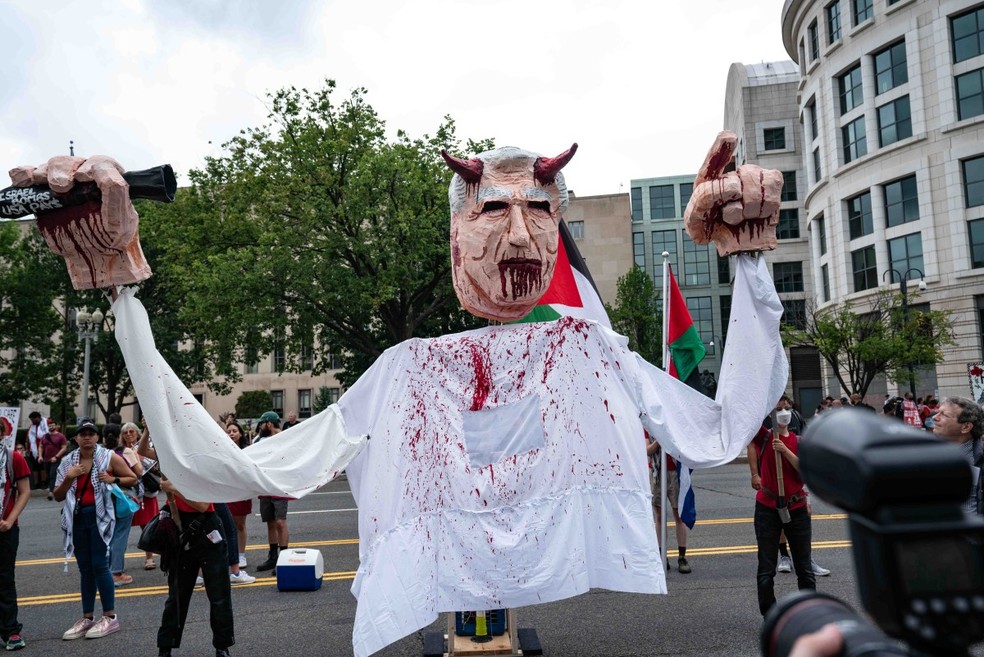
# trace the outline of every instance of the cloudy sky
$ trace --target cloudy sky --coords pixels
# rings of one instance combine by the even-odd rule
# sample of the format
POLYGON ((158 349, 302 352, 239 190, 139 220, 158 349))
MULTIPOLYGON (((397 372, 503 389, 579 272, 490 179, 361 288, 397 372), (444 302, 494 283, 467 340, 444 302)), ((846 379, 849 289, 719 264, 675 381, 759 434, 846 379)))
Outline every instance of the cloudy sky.
POLYGON ((108 153, 132 170, 170 161, 181 179, 241 129, 262 124, 267 113, 266 92, 289 86, 319 87, 325 78, 335 78, 343 94, 360 85, 392 134, 400 128, 415 136, 433 132, 446 114, 456 119, 460 137, 493 137, 498 145, 515 145, 554 156, 576 140, 581 150, 565 171, 569 185, 580 196, 627 191, 629 179, 695 172, 722 123, 724 90, 730 64, 788 60, 781 42, 781 0, 390 0, 95 0, 67 3, 5 0, 0 6, 5 64, 0 89, 0 150, 4 169, 66 152, 72 139, 78 154, 108 153))

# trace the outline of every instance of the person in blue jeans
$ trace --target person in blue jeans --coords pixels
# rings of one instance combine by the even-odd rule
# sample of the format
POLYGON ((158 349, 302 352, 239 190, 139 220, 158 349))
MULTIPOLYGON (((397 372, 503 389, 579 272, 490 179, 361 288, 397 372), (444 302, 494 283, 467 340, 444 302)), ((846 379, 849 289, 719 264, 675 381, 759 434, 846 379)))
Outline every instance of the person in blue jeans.
POLYGON ((99 429, 90 419, 82 419, 75 439, 80 447, 64 459, 59 467, 56 484, 53 494, 56 500, 65 502, 62 511, 62 526, 66 559, 75 556, 79 570, 83 616, 62 635, 62 639, 99 638, 118 631, 121 626, 115 610, 115 597, 113 580, 109 568, 107 553, 115 525, 115 510, 108 486, 114 483, 127 487, 136 486, 138 478, 119 455, 97 444, 99 429), (93 619, 97 588, 104 611, 99 621, 93 619))

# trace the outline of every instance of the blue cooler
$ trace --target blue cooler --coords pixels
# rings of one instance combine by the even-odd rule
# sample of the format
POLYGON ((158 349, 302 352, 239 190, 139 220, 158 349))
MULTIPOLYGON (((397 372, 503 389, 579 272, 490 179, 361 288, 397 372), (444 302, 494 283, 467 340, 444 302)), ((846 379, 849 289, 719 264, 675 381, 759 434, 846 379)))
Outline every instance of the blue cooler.
POLYGON ((323 557, 320 551, 312 549, 290 549, 280 551, 276 566, 277 582, 278 591, 313 591, 321 588, 324 571, 324 564, 323 557))

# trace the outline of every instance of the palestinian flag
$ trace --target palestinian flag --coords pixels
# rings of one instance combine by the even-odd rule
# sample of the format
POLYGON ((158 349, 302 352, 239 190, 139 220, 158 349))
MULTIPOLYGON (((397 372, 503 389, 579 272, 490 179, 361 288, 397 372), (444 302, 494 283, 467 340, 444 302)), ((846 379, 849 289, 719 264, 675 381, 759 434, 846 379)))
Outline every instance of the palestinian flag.
POLYGON ((667 315, 667 334, 666 338, 670 355, 669 371, 670 375, 700 390, 698 364, 704 358, 706 350, 693 322, 685 301, 674 277, 671 266, 667 264, 668 286, 667 298, 664 304, 664 311, 667 315), (696 386, 690 381, 696 379, 696 386))
MULTIPOLYGON (((664 302, 664 311, 667 317, 666 339, 670 357, 668 370, 671 376, 683 381, 700 392, 705 393, 700 381, 698 365, 705 355, 706 351, 672 272, 671 266, 667 263, 668 289, 667 298, 664 302)), ((675 460, 675 474, 678 478, 679 492, 677 512, 682 522, 692 530, 696 521, 695 497, 691 479, 692 469, 683 466, 679 460, 675 460)))
POLYGON ((563 316, 571 316, 595 321, 611 329, 609 318, 588 270, 587 266, 567 228, 566 223, 562 220, 559 225, 560 239, 558 243, 558 255, 553 277, 547 290, 536 307, 524 318, 516 323, 554 321, 563 316))

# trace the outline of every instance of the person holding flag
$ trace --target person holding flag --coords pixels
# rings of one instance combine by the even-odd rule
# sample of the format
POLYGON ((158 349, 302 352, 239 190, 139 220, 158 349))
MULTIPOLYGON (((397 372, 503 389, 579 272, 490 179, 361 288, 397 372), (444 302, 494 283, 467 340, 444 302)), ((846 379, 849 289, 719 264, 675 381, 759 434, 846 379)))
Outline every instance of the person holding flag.
MULTIPOLYGON (((664 342, 663 361, 665 370, 672 376, 701 392, 706 392, 703 388, 698 367, 706 352, 667 259, 669 254, 664 252, 663 328, 664 342)), ((684 575, 693 571, 686 557, 688 536, 696 521, 695 498, 691 482, 692 469, 686 467, 667 453, 653 461, 658 464, 653 477, 653 505, 662 545, 666 551, 666 529, 661 511, 668 499, 673 510, 678 550, 678 571, 684 575)), ((647 452, 651 459, 662 451, 654 440, 648 444, 647 452)), ((667 553, 667 566, 669 569, 669 558, 667 553)))

